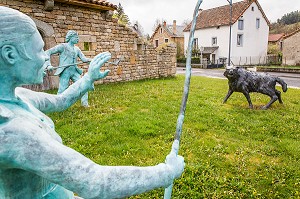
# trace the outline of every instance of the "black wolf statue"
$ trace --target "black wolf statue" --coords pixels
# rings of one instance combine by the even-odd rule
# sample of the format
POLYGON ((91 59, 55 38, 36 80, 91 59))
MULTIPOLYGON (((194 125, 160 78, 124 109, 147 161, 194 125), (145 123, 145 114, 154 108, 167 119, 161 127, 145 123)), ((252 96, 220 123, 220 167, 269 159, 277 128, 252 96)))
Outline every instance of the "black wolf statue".
POLYGON ((282 86, 283 93, 287 91, 287 84, 281 79, 277 77, 273 77, 267 74, 259 74, 255 72, 246 70, 242 68, 238 68, 228 69, 224 72, 224 76, 228 78, 228 82, 229 88, 228 92, 223 102, 224 103, 226 102, 233 92, 239 92, 243 93, 247 100, 249 104, 249 108, 253 110, 253 105, 251 101, 249 93, 254 92, 261 93, 267 95, 272 99, 266 105, 261 108, 264 109, 268 109, 277 99, 281 103, 283 103, 281 97, 281 92, 275 89, 276 82, 282 86))

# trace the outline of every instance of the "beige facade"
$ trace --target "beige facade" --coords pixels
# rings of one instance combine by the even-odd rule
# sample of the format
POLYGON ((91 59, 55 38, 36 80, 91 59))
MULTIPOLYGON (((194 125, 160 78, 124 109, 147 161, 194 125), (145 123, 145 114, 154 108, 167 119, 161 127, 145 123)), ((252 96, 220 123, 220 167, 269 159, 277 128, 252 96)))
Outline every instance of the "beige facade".
POLYGON ((166 43, 171 42, 175 42, 173 38, 172 39, 166 29, 161 26, 159 26, 153 35, 152 38, 153 45, 156 47, 158 47, 166 43))
POLYGON ((283 64, 286 65, 295 65, 300 66, 300 29, 295 32, 291 34, 284 37, 283 44, 283 52, 282 50, 283 56, 283 64))
POLYGON ((183 26, 180 31, 177 25, 176 27, 176 22, 174 19, 173 24, 168 26, 165 21, 163 24, 158 25, 158 26, 155 31, 151 37, 151 41, 155 48, 156 47, 157 48, 162 46, 168 43, 172 43, 176 44, 177 50, 177 56, 183 56, 184 54, 184 43, 183 30, 183 26), (181 33, 178 32, 181 31, 181 33))
MULTIPOLYGON (((58 1, 47 0, 43 1, 39 0, 0 0, 0 5, 10 7, 18 10, 30 16, 35 22, 45 42, 45 50, 58 44, 65 42, 65 36, 68 30, 74 30, 79 33, 80 39, 79 47, 87 57, 92 57, 101 52, 108 51, 112 53, 112 60, 121 59, 119 66, 109 65, 103 66, 103 69, 110 69, 111 71, 109 75, 99 83, 106 82, 113 82, 130 81, 149 78, 156 78, 170 76, 174 76, 176 72, 176 47, 173 45, 168 45, 162 50, 158 51, 152 46, 146 46, 131 29, 121 25, 111 18, 112 14, 112 7, 107 7, 90 3, 81 3, 88 1, 71 0, 67 1, 57 0, 58 1), (82 2, 79 4, 74 4, 69 2, 82 2)), ((41 90, 57 88, 58 84, 58 77, 48 73, 44 84, 32 88, 36 90, 41 90)), ((52 64, 57 66, 57 58, 53 58, 52 64)))

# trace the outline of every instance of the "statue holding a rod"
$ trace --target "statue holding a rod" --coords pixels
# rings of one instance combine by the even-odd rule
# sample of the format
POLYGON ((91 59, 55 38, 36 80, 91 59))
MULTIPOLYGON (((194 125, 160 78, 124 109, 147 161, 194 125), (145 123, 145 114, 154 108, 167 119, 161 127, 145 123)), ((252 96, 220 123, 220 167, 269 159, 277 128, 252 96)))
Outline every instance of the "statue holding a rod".
POLYGON ((43 80, 43 76, 49 57, 43 49, 44 43, 33 20, 28 16, 10 8, 0 6, 0 108, 0 199, 18 198, 31 199, 74 199, 74 192, 86 199, 122 198, 142 193, 160 187, 168 187, 174 179, 180 177, 184 168, 184 158, 176 154, 179 144, 178 140, 174 141, 171 153, 167 157, 165 163, 147 167, 123 166, 103 166, 95 163, 78 152, 62 144, 62 139, 56 132, 54 123, 45 113, 61 111, 71 106, 87 92, 93 90, 94 81, 105 78, 110 71, 100 72, 100 67, 111 58, 111 54, 107 52, 101 53, 94 57, 90 63, 88 71, 84 76, 66 89, 63 93, 56 95, 33 91, 17 86, 32 84, 40 84, 43 80))
MULTIPOLYGON (((75 44, 77 44, 79 40, 78 34, 77 32, 73 30, 69 30, 67 33, 66 38, 66 43, 58 44, 57 46, 53 47, 46 51, 46 53, 50 56, 54 54, 59 54, 59 66, 56 71, 54 75, 58 75, 59 77, 59 85, 58 94, 62 93, 63 92, 67 89, 69 85, 69 81, 71 80, 75 82, 80 79, 80 75, 82 75, 83 71, 83 70, 78 67, 77 64, 77 59, 80 58, 84 64, 91 61, 91 59, 86 57, 81 51, 75 44)), ((81 105, 85 107, 89 107, 88 100, 88 93, 85 93, 81 99, 81 105)))

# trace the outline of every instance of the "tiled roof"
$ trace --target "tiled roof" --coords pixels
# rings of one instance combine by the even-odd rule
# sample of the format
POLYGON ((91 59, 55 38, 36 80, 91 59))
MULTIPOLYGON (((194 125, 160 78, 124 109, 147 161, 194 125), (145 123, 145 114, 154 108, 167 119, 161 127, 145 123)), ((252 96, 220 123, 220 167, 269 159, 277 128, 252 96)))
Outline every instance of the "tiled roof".
POLYGON ((166 28, 170 35, 170 36, 175 37, 184 37, 183 32, 183 31, 185 27, 183 26, 176 25, 176 32, 174 35, 173 30, 173 25, 167 25, 167 26, 166 28))
POLYGON ((161 26, 166 32, 167 32, 170 37, 184 37, 183 31, 185 27, 185 26, 176 25, 176 32, 174 35, 173 30, 173 25, 168 25, 164 26, 163 24, 159 24, 156 28, 152 35, 150 39, 154 39, 153 38, 155 34, 161 26))
POLYGON ((141 30, 138 26, 139 25, 134 24, 133 26, 129 26, 130 29, 132 29, 132 31, 136 33, 139 37, 143 37, 143 34, 141 30))
POLYGON ((276 42, 283 38, 284 34, 283 33, 281 34, 269 34, 268 39, 269 42, 276 42))
MULTIPOLYGON (((230 4, 218 7, 206 10, 202 10, 198 11, 200 12, 197 18, 196 29, 200 29, 214 27, 228 25, 230 24, 230 4)), ((242 0, 244 1, 237 2, 232 4, 232 23, 235 23, 240 17, 249 7, 253 2, 255 2, 262 13, 268 24, 269 24, 269 22, 257 0, 242 0)), ((185 29, 184 31, 189 31, 191 26, 191 22, 185 29)))
POLYGON ((54 1, 61 2, 71 4, 87 7, 92 7, 107 10, 116 10, 117 8, 117 6, 105 0, 56 0, 54 1))

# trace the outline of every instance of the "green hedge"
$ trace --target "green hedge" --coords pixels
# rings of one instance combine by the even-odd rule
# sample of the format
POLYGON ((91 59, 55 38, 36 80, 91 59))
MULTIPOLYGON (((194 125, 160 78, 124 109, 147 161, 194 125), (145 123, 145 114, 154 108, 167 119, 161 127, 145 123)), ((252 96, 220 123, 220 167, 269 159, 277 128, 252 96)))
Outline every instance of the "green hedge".
MULTIPOLYGON (((200 58, 198 57, 192 57, 191 63, 194 64, 200 64, 200 58)), ((177 58, 177 63, 186 63, 186 58, 184 57, 181 57, 177 58)))

